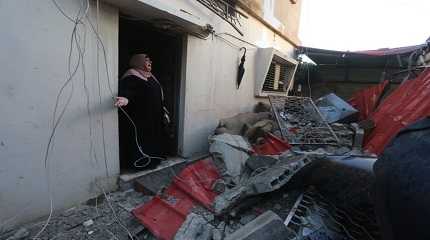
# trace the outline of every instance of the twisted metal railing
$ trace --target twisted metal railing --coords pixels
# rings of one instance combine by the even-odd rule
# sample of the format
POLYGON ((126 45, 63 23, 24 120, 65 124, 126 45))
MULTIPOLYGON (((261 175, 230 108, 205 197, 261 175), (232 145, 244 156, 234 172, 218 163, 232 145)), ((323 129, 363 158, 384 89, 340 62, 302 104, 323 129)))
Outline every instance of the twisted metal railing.
POLYGON ((247 16, 236 9, 234 5, 235 5, 236 0, 231 0, 227 2, 223 0, 196 0, 200 3, 220 17, 225 21, 231 25, 239 34, 243 36, 243 34, 238 27, 242 26, 240 20, 243 16, 243 18, 247 18, 247 16))

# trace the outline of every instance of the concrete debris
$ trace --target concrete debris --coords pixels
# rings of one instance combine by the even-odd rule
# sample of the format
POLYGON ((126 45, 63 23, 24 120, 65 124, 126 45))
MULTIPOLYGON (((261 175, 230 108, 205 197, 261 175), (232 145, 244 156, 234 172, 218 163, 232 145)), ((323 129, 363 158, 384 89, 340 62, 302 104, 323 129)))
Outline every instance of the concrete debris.
POLYGON ((19 240, 24 239, 28 237, 29 237, 30 233, 27 228, 21 228, 19 229, 11 236, 6 239, 9 240, 19 240))
POLYGON ((254 155, 248 158, 246 162, 246 167, 253 171, 256 171, 267 168, 273 165, 277 162, 278 162, 278 159, 275 158, 270 156, 266 156, 254 155))
POLYGON ((177 240, 188 240, 192 239, 199 240, 211 240, 214 233, 214 229, 215 229, 212 225, 208 224, 208 221, 202 216, 194 213, 190 213, 187 217, 185 221, 180 228, 176 234, 174 239, 177 240))
POLYGON ((275 204, 274 208, 278 210, 279 210, 283 207, 279 204, 275 204))
POLYGON ((254 170, 249 169, 242 174, 240 184, 226 191, 215 198, 214 205, 214 210, 216 215, 220 215, 226 212, 238 204, 244 198, 260 194, 274 191, 280 188, 284 185, 298 172, 313 161, 313 157, 306 155, 290 155, 290 157, 285 160, 281 160, 270 166, 254 170))
POLYGON ((170 164, 166 164, 163 168, 163 161, 157 170, 149 171, 142 176, 141 176, 136 180, 134 182, 134 188, 138 191, 142 192, 149 195, 154 195, 158 193, 163 190, 163 188, 169 185, 171 181, 173 176, 178 173, 187 166, 188 162, 184 160, 179 161, 170 164))
POLYGON ((278 239, 276 240, 288 239, 287 237, 288 231, 281 218, 272 211, 267 211, 232 234, 227 236, 225 239, 228 240, 267 240, 278 239))
POLYGON ((256 218, 257 216, 253 214, 244 214, 242 217, 241 215, 240 222, 242 225, 245 225, 247 224, 256 218))
POLYGON ((216 228, 222 231, 224 231, 226 227, 226 223, 223 221, 221 221, 217 226, 216 228))
POLYGON ((91 218, 90 220, 88 220, 84 222, 83 221, 83 226, 86 227, 88 227, 94 224, 94 222, 91 218))
POLYGON ((246 124, 245 129, 243 134, 245 138, 246 138, 252 143, 257 143, 260 138, 264 137, 267 133, 272 132, 275 127, 275 122, 269 119, 265 119, 260 121, 249 127, 246 124))
POLYGON ((240 113, 231 118, 221 119, 217 128, 215 131, 215 134, 221 134, 226 133, 236 135, 242 135, 244 130, 245 126, 249 126, 248 127, 252 126, 259 121, 263 120, 264 119, 270 119, 271 117, 271 113, 269 112, 265 112, 253 113, 249 112, 247 113, 240 113))
POLYGON ((239 182, 240 175, 251 150, 251 147, 247 141, 241 136, 237 135, 225 134, 217 135, 210 138, 210 143, 211 143, 209 151, 213 154, 214 162, 224 179, 227 179, 235 184, 239 182))
POLYGON ((241 199, 243 198, 246 192, 247 187, 239 185, 237 187, 230 189, 227 190, 223 193, 219 195, 215 198, 214 205, 214 210, 216 215, 220 215, 224 213, 241 199))
POLYGON ((365 133, 364 129, 360 128, 359 124, 355 123, 352 123, 351 126, 354 130, 354 137, 352 149, 355 151, 359 152, 362 151, 362 147, 364 142, 364 137, 365 133))
POLYGON ((226 184, 224 180, 223 179, 219 179, 215 181, 212 186, 212 190, 216 193, 220 193, 218 194, 225 192, 226 188, 226 184))
POLYGON ((224 237, 223 231, 222 231, 218 229, 214 229, 213 233, 212 240, 222 240, 224 237))
MULTIPOLYGON (((136 219, 131 213, 119 205, 127 203, 134 207, 149 201, 151 197, 135 191, 126 191, 124 192, 118 192, 108 193, 108 197, 109 203, 104 197, 99 197, 94 200, 74 207, 59 213, 54 213, 47 227, 38 238, 41 240, 53 239, 60 240, 88 239, 101 240, 112 239, 125 240, 129 240, 129 233, 124 229, 127 229, 134 238, 138 240, 137 236, 148 234, 147 240, 155 240, 136 219), (110 204, 115 212, 113 214, 110 204)), ((0 231, 0 239, 16 240, 19 239, 31 239, 43 226, 46 222, 46 218, 39 221, 27 224, 16 232, 4 234, 0 231)))
POLYGON ((208 222, 213 222, 215 219, 215 217, 212 212, 211 212, 205 208, 201 207, 196 207, 192 209, 192 212, 201 216, 208 222))
POLYGON ((269 104, 262 102, 258 102, 254 107, 254 112, 256 113, 265 112, 269 112, 271 111, 271 107, 270 104, 269 104))

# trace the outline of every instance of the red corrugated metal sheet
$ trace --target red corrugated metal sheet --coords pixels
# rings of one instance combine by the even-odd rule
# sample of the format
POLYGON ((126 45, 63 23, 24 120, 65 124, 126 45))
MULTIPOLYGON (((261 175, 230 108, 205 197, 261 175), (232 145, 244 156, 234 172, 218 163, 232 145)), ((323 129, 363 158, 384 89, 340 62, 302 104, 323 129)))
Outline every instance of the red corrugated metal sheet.
POLYGON ((401 85, 387 97, 370 117, 375 122, 375 127, 371 133, 365 138, 365 149, 368 151, 379 155, 390 141, 402 128, 425 117, 430 115, 430 69, 425 69, 416 79, 408 81, 401 85))
POLYGON ((290 149, 291 145, 287 142, 279 138, 274 135, 269 133, 264 138, 264 143, 258 145, 254 145, 253 148, 254 152, 259 155, 279 155, 284 152, 290 149))
POLYGON ((200 205, 210 209, 212 208, 212 204, 217 194, 212 191, 212 186, 216 180, 220 178, 218 171, 213 163, 211 157, 197 162, 188 166, 177 176, 173 180, 171 184, 166 190, 162 196, 157 195, 149 202, 134 209, 133 213, 139 220, 143 224, 159 239, 166 240, 173 239, 177 231, 185 220, 187 215, 193 207, 200 205))
POLYGON ((359 111, 359 120, 366 120, 375 109, 375 106, 377 102, 388 83, 388 80, 386 80, 381 83, 377 85, 361 90, 355 93, 349 101, 350 104, 359 111))

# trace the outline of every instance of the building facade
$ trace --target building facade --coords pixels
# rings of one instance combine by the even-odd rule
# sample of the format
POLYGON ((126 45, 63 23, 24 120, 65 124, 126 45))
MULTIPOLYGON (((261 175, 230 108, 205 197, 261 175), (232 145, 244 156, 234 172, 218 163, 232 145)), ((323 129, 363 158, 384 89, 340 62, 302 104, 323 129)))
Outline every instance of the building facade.
POLYGON ((229 7, 210 10, 210 6, 219 6, 220 1, 160 0, 110 0, 102 1, 70 0, 44 1, 7 0, 0 3, 0 24, 3 31, 0 44, 2 77, 0 81, 0 160, 0 222, 4 228, 45 216, 50 212, 51 199, 55 210, 64 209, 100 194, 102 190, 115 190, 120 172, 119 147, 118 110, 113 107, 113 98, 117 93, 118 80, 126 67, 130 54, 139 51, 149 51, 154 60, 154 68, 166 88, 174 121, 174 138, 171 142, 173 154, 185 157, 207 152, 208 148, 207 140, 220 119, 251 110, 255 103, 264 99, 256 95, 260 48, 273 48, 282 55, 293 59, 294 49, 300 44, 297 35, 299 21, 301 0, 252 0, 228 1, 234 8, 229 7), (238 65, 243 54, 242 46, 246 48, 245 72, 240 87, 236 86, 238 65), (218 15, 223 11, 237 17, 229 22, 218 15))

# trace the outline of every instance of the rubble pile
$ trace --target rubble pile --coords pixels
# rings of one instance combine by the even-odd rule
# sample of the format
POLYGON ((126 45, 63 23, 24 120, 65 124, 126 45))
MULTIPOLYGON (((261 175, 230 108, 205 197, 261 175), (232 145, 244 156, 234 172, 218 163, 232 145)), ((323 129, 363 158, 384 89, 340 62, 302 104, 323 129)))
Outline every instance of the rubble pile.
MULTIPOLYGON (((333 121, 329 124, 311 98, 270 96, 271 105, 261 103, 256 106, 256 112, 242 113, 230 118, 220 120, 219 126, 209 138, 211 156, 188 165, 178 175, 174 172, 171 182, 153 197, 132 191, 113 193, 107 196, 110 201, 98 202, 96 198, 92 203, 76 207, 53 217, 41 239, 73 239, 77 238, 92 239, 174 239, 178 240, 267 239, 379 239, 378 230, 371 206, 367 206, 371 179, 366 161, 372 163, 373 157, 363 153, 361 149, 364 132, 357 124, 333 121), (323 197, 318 191, 328 196, 323 197)), ((41 226, 41 222, 16 232, 9 232, 6 239, 17 239, 13 235, 33 235, 41 226)), ((349 114, 336 114, 338 119, 351 119, 349 114)), ((325 101, 324 106, 327 115, 335 108, 330 108, 325 101)))
POLYGON ((330 101, 322 101, 327 115, 339 110, 332 119, 337 118, 343 122, 333 121, 329 124, 311 98, 269 96, 271 105, 257 104, 257 112, 239 114, 233 117, 220 120, 219 126, 209 138, 211 157, 204 160, 204 164, 196 163, 185 168, 162 193, 158 194, 151 202, 134 210, 135 215, 158 239, 205 239, 296 239, 352 239, 377 239, 378 226, 361 223, 362 218, 375 220, 375 216, 371 214, 372 206, 366 206, 370 183, 369 165, 375 160, 373 156, 362 153, 363 131, 356 123, 344 122, 358 112, 343 109, 344 102, 337 108, 328 106, 330 101), (348 186, 348 193, 342 195, 344 182, 355 182, 348 179, 337 179, 338 171, 346 173, 360 181, 366 179, 356 186, 348 186), (314 189, 336 188, 335 192, 327 190, 327 197, 315 196, 308 190, 310 185, 314 189), (344 201, 344 204, 330 204, 338 201, 344 201), (209 174, 215 167, 217 174, 209 174), (358 214, 348 207, 360 210, 358 214), (315 238, 316 234, 327 238, 315 238))
MULTIPOLYGON (((126 191, 114 192, 106 195, 108 201, 103 194, 99 197, 90 200, 83 204, 71 208, 59 213, 54 213, 46 229, 39 237, 40 240, 47 239, 65 240, 78 239, 94 239, 99 240, 130 239, 130 235, 135 239, 155 239, 152 234, 147 231, 133 216, 131 212, 136 206, 150 201, 152 197, 142 194, 131 189, 126 191)), ((40 230, 46 222, 46 217, 37 222, 27 224, 18 229, 4 232, 0 232, 0 239, 9 240, 28 239, 32 239, 40 230)))

